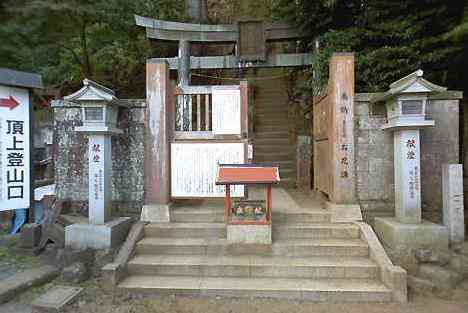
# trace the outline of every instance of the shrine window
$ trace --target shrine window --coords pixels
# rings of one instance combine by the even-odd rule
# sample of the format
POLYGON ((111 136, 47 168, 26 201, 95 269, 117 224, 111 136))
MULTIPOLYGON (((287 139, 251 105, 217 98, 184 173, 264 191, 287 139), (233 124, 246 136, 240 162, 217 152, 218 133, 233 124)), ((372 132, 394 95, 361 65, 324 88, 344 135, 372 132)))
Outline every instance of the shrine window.
POLYGON ((84 109, 85 115, 85 121, 102 121, 104 120, 104 116, 103 109, 102 107, 89 107, 84 109))
POLYGON ((403 100, 402 103, 402 114, 405 115, 419 115, 423 113, 423 101, 421 100, 403 100))

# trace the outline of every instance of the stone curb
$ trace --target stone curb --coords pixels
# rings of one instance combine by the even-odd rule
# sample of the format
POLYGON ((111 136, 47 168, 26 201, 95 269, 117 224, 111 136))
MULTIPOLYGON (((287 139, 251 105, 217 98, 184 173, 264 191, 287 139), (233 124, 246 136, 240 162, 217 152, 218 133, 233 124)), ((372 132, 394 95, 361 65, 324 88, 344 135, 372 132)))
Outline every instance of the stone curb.
POLYGON ((361 233, 361 238, 368 243, 369 249, 369 254, 371 259, 376 262, 380 269, 380 279, 386 286, 392 290, 394 300, 400 303, 407 303, 408 300, 407 295, 407 274, 405 270, 399 266, 393 265, 376 235, 371 226, 363 222, 353 222, 360 227, 361 233))

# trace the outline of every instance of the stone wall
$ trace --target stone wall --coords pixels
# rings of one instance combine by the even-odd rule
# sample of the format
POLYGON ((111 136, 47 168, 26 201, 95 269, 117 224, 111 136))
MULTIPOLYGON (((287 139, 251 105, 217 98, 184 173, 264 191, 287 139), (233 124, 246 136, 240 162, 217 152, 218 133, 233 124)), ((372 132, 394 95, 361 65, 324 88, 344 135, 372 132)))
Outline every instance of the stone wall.
MULTIPOLYGON (((364 217, 368 222, 373 223, 373 218, 377 216, 394 216, 394 179, 393 156, 393 133, 389 131, 384 131, 380 129, 386 122, 386 112, 383 105, 372 105, 368 102, 372 94, 356 94, 355 101, 355 135, 357 182, 357 196, 363 212, 364 217)), ((459 163, 459 116, 458 93, 447 93, 448 100, 430 99, 427 108, 427 119, 435 119, 435 126, 426 128, 421 131, 421 181, 423 218, 438 223, 442 223, 442 164, 449 163, 459 163)))
POLYGON ((394 211, 393 138, 393 133, 381 129, 386 122, 385 111, 373 107, 369 105, 370 94, 357 94, 355 98, 355 125, 356 181, 356 193, 365 220, 372 222, 373 217, 386 216, 391 216, 394 211))
POLYGON ((435 127, 431 127, 424 129, 421 133, 421 177, 422 199, 422 217, 436 223, 442 223, 442 165, 460 163, 459 138, 459 100, 432 100, 427 108, 427 118, 435 120, 435 127))
MULTIPOLYGON (((115 135, 112 139, 112 188, 113 212, 117 215, 138 215, 143 204, 144 188, 144 173, 143 169, 144 157, 144 126, 145 100, 124 100, 125 106, 119 109, 118 127, 125 132, 121 135, 115 135)), ((61 101, 55 101, 53 105, 54 109, 54 141, 55 151, 54 155, 56 168, 55 174, 56 190, 58 199, 70 199, 73 210, 87 215, 88 195, 88 139, 86 135, 74 131, 74 127, 82 125, 81 110, 72 104, 61 101)))

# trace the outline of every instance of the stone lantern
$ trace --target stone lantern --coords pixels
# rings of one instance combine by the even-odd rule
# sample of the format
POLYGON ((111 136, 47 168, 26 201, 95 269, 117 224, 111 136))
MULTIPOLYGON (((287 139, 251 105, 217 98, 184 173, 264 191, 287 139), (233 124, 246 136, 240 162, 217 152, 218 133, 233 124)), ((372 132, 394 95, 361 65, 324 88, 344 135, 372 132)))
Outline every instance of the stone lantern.
POLYGON ((64 100, 75 103, 81 107, 82 112, 83 126, 76 127, 75 131, 88 135, 89 181, 88 187, 89 193, 89 224, 74 224, 66 227, 66 245, 78 248, 107 248, 115 245, 126 232, 130 223, 130 218, 119 218, 112 220, 111 200, 112 196, 111 186, 112 168, 112 135, 124 133, 116 127, 118 118, 119 102, 113 91, 88 79, 84 79, 82 88, 76 92, 63 98, 64 100))
POLYGON ((435 122, 426 118, 426 111, 429 95, 446 91, 445 87, 437 86, 424 79, 422 70, 419 70, 391 84, 390 89, 386 93, 377 94, 371 99, 371 103, 384 103, 387 110, 387 122, 383 127, 383 131, 392 131, 394 138, 394 170, 395 192, 395 218, 375 218, 375 225, 376 231, 384 242, 393 248, 403 245, 417 246, 419 241, 431 244, 430 240, 438 240, 445 245, 447 238, 446 230, 443 226, 430 223, 421 219, 421 168, 420 164, 421 154, 420 132, 423 128, 434 126, 435 122))
POLYGON ((403 223, 421 223, 420 156, 420 129, 436 125, 433 120, 426 120, 426 107, 428 95, 432 93, 445 91, 446 88, 435 85, 424 79, 422 70, 419 70, 390 85, 390 90, 383 94, 377 101, 385 101, 387 112, 388 123, 382 129, 393 131, 394 137, 394 157, 395 179, 395 204, 396 216, 399 221, 403 223))

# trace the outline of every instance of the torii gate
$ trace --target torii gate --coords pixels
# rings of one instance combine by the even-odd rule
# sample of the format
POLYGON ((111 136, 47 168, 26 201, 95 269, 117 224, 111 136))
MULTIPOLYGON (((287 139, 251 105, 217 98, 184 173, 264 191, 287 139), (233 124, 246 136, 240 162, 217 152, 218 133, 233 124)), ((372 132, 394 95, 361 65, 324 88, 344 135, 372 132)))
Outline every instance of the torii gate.
MULTIPOLYGON (((172 22, 154 19, 135 15, 136 24, 146 28, 147 38, 168 41, 179 41, 179 56, 172 58, 154 58, 147 61, 147 85, 148 111, 147 115, 150 138, 147 142, 145 162, 145 204, 142 215, 142 220, 153 221, 169 221, 169 206, 172 198, 185 198, 219 196, 221 191, 214 185, 216 174, 212 172, 217 163, 246 163, 248 156, 248 142, 249 136, 247 82, 232 86, 190 86, 190 69, 223 69, 246 68, 293 67, 312 65, 312 55, 307 53, 280 54, 272 55, 267 52, 266 43, 277 41, 294 41, 304 37, 301 32, 285 24, 268 24, 261 21, 243 21, 233 25, 214 25, 172 22), (235 43, 235 54, 226 56, 190 56, 190 43, 218 44, 235 43), (169 69, 178 71, 178 87, 175 92, 171 89, 168 74, 169 69), (178 96, 176 112, 173 112, 172 95, 178 96)), ((233 191, 234 195, 243 195, 243 189, 240 185, 238 190, 233 191)))
MULTIPOLYGON (((263 67, 294 67, 312 65, 312 55, 308 53, 279 54, 273 55, 267 53, 266 42, 283 41, 291 41, 304 38, 303 34, 298 30, 286 24, 268 24, 261 21, 241 21, 234 25, 217 25, 182 23, 160 20, 135 15, 136 24, 146 28, 147 38, 161 40, 179 42, 179 57, 167 58, 154 58, 153 61, 167 61, 171 70, 178 70, 178 86, 190 86, 190 69, 225 69, 263 67), (190 47, 192 42, 210 44, 232 43, 236 45, 236 55, 218 56, 204 56, 200 57, 190 56, 190 47)), ((188 106, 188 101, 182 101, 178 111, 179 116, 177 128, 187 130, 188 124, 187 118, 188 106)))

